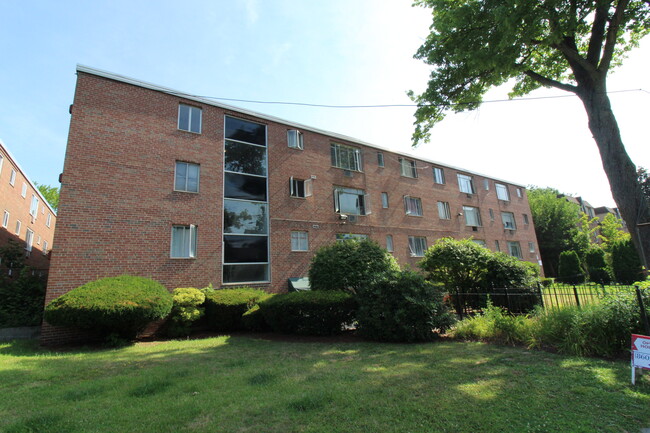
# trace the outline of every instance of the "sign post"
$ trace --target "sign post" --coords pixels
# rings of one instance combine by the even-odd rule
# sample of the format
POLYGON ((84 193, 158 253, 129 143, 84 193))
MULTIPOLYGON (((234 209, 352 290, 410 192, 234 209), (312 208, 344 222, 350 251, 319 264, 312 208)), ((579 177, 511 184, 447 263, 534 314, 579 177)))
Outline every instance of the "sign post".
POLYGON ((631 343, 631 379, 633 386, 635 383, 635 374, 636 368, 642 368, 640 369, 650 370, 650 336, 639 335, 637 334, 632 334, 631 343))

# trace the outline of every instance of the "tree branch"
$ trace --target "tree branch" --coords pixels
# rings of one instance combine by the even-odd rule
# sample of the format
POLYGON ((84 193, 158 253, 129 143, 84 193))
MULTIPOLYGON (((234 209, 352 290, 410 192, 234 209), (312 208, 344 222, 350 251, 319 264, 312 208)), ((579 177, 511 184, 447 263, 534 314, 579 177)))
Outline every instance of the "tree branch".
POLYGON ((601 50, 605 32, 608 16, 608 5, 604 4, 600 4, 596 9, 594 20, 592 26, 591 36, 590 38, 587 56, 587 61, 596 68, 600 59, 601 50))
POLYGON ((566 91, 578 94, 578 88, 572 85, 563 83, 543 76, 531 70, 525 70, 524 73, 530 78, 540 83, 545 86, 554 87, 566 91))
POLYGON ((615 49, 619 30, 625 14, 626 9, 629 3, 629 0, 619 0, 612 18, 610 21, 607 31, 605 46, 600 64, 598 67, 598 71, 602 74, 606 74, 611 63, 615 49))

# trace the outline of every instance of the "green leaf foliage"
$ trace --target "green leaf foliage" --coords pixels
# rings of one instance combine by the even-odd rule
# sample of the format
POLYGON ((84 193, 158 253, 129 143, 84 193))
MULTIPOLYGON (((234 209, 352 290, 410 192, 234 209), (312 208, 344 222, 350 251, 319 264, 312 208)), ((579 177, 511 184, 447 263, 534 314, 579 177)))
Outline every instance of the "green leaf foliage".
POLYGON ((270 296, 267 292, 257 289, 245 287, 239 288, 215 290, 209 289, 204 291, 205 297, 205 314, 208 325, 212 330, 219 331, 231 331, 245 329, 242 320, 242 315, 259 302, 264 299, 270 296))
POLYGON ((28 267, 23 267, 16 270, 14 275, 18 275, 17 278, 11 278, 5 275, 0 276, 0 328, 7 327, 39 326, 42 321, 47 279, 37 273, 32 274, 32 270, 28 267))
POLYGON ((560 254, 558 278, 558 281, 569 284, 578 284, 584 282, 585 278, 578 254, 574 251, 565 251, 560 254))
POLYGON ((615 281, 622 284, 630 284, 643 278, 642 267, 637 253, 630 239, 614 241, 610 246, 611 253, 612 269, 615 281))
POLYGON ((205 301, 205 295, 201 290, 194 288, 177 288, 172 292, 173 302, 173 306, 169 318, 171 322, 168 327, 168 333, 173 337, 189 335, 192 324, 201 318, 204 313, 204 308, 200 307, 205 301))
POLYGON ((54 210, 57 211, 59 204, 59 195, 60 191, 58 187, 49 186, 35 183, 39 191, 47 201, 54 210))
POLYGON ((354 293, 364 286, 382 278, 389 274, 399 271, 399 266, 393 256, 380 246, 377 242, 369 240, 356 241, 351 240, 337 242, 319 249, 312 259, 309 274, 310 285, 312 290, 348 290, 354 293))
POLYGON ((357 302, 352 294, 340 291, 302 291, 276 295, 259 303, 260 310, 266 322, 274 332, 291 334, 312 335, 333 335, 341 333, 346 326, 353 323, 357 307, 357 302))
POLYGON ((74 289, 50 302, 45 309, 45 320, 53 325, 78 328, 95 332, 103 336, 115 334, 124 339, 132 339, 150 322, 166 317, 170 313, 172 306, 172 296, 163 285, 151 279, 126 275, 115 277, 109 277, 90 282, 74 289))
POLYGON ((591 246, 586 253, 585 258, 585 266, 587 269, 589 280, 599 284, 607 284, 611 282, 611 272, 605 260, 605 251, 601 248, 597 246, 591 246))
POLYGON ((367 338, 380 341, 392 341, 403 342, 426 341, 435 339, 434 329, 442 333, 455 321, 442 300, 442 291, 418 274, 411 271, 402 271, 387 279, 376 281, 360 290, 357 296, 359 307, 357 317, 359 334, 367 338))

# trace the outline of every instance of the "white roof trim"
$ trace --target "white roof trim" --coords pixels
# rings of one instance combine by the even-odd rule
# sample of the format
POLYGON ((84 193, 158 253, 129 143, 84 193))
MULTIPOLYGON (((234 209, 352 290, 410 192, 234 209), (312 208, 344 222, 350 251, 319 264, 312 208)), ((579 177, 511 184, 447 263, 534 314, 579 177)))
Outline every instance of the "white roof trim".
POLYGON ((192 95, 169 88, 102 70, 79 64, 77 64, 76 71, 90 74, 148 89, 182 97, 182 98, 225 109, 234 111, 269 121, 286 125, 298 129, 306 130, 312 132, 353 143, 392 153, 399 156, 403 156, 439 166, 453 169, 459 171, 488 178, 494 180, 525 188, 524 185, 501 179, 436 161, 423 158, 417 155, 399 152, 344 135, 329 131, 305 125, 246 109, 214 101, 214 100, 198 96, 192 95))

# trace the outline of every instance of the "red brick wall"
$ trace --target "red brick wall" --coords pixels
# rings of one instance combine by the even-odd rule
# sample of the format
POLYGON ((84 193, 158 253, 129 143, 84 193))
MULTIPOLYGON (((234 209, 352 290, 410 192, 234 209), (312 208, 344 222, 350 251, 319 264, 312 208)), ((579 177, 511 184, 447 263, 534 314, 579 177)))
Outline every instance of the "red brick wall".
MULTIPOLYGON (((79 71, 62 182, 59 216, 46 302, 82 284, 98 278, 126 273, 154 278, 170 289, 181 287, 221 286, 224 118, 226 114, 266 124, 268 129, 271 283, 260 285, 271 292, 286 291, 288 278, 306 276, 309 262, 315 250, 334 241, 336 233, 368 234, 384 246, 387 233, 393 236, 396 257, 400 263, 415 266, 417 259, 408 256, 408 235, 425 236, 429 245, 442 236, 469 237, 484 240, 494 250, 494 240, 500 240, 505 252, 507 239, 520 240, 525 259, 536 262, 536 254, 528 254, 528 242, 536 242, 527 200, 516 196, 514 186, 509 185, 511 202, 497 201, 493 180, 488 191, 483 190, 483 177, 474 176, 477 193, 471 197, 459 192, 455 169, 445 167, 446 185, 434 185, 431 163, 418 161, 418 179, 401 178, 397 154, 384 151, 385 169, 377 166, 376 149, 333 138, 314 132, 304 131, 304 151, 287 147, 287 130, 293 127, 181 98, 177 96, 97 76, 79 71), (358 188, 370 193, 372 214, 344 224, 334 212, 333 185, 358 188), (171 224, 195 224, 198 228, 197 257, 193 259, 174 259, 170 257, 171 224), (342 169, 331 167, 330 145, 333 141, 363 149, 364 171, 347 178, 342 169), (200 192, 196 194, 173 191, 175 160, 200 163, 200 192), (178 105, 180 101, 203 109, 202 134, 195 134, 177 130, 178 105), (456 216, 464 203, 481 207, 483 226, 476 232, 465 226, 463 218, 456 216), (304 179, 314 176, 312 197, 302 199, 289 197, 289 176, 304 179), (308 231, 309 252, 291 252, 291 230, 308 231), (423 217, 405 216, 403 195, 422 198, 423 217), (518 230, 513 234, 504 232, 499 210, 513 211, 516 215, 518 230), (444 222, 438 219, 437 200, 450 201, 452 219, 444 222), (381 209, 381 192, 389 192, 390 208, 381 209), (528 214, 531 226, 524 226, 522 213, 528 214), (490 222, 488 208, 494 208, 495 222, 490 222)), ((57 338, 56 330, 44 325, 43 340, 57 338)))

